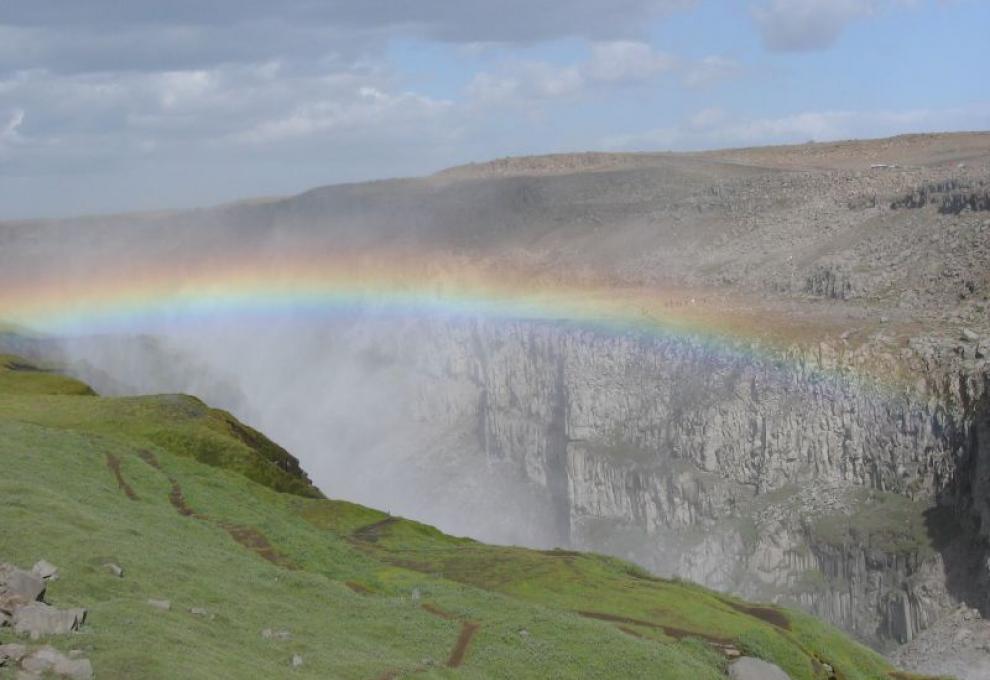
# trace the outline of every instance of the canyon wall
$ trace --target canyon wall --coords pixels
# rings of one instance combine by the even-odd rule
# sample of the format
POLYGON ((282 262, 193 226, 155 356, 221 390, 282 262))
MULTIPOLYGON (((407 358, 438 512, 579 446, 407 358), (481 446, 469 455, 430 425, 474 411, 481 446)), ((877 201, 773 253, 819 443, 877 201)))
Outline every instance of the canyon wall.
POLYGON ((714 344, 697 339, 605 334, 548 324, 478 324, 469 326, 425 324, 419 329, 436 349, 431 360, 407 356, 429 379, 422 382, 420 419, 474 424, 480 454, 490 461, 508 462, 552 499, 554 530, 561 544, 627 556, 665 575, 676 575, 749 597, 798 605, 878 645, 909 640, 960 600, 985 609, 987 566, 980 563, 988 510, 988 368, 979 345, 914 342, 899 347, 880 334, 854 346, 841 338, 812 348, 770 352, 748 345, 714 344), (459 394, 457 401, 444 401, 444 394, 459 394), (475 388, 467 400, 463 383, 475 388))

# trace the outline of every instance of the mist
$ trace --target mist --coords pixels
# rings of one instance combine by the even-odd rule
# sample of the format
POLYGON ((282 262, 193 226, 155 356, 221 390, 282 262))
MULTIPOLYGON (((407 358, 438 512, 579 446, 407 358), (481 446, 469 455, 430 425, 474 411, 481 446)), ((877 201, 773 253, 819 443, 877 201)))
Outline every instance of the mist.
POLYGON ((146 335, 104 335, 63 339, 57 344, 71 371, 105 395, 131 395, 175 392, 191 394, 257 428, 295 455, 316 485, 329 497, 353 501, 437 526, 447 532, 493 542, 548 547, 567 545, 568 537, 557 534, 545 490, 530 482, 511 463, 492 460, 479 440, 480 384, 456 375, 450 363, 470 360, 465 349, 436 346, 438 328, 444 336, 468 337, 483 321, 460 318, 398 319, 370 312, 332 320, 295 319, 291 313, 262 320, 215 319, 195 329, 146 335))

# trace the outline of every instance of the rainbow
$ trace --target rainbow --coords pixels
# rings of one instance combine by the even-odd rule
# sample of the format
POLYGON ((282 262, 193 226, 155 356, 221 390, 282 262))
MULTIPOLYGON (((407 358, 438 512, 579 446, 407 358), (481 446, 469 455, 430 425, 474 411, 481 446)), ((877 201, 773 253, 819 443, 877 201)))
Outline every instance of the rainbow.
MULTIPOLYGON (((30 281, 7 282, 0 289, 0 320, 47 334, 70 335, 123 332, 135 333, 270 317, 312 318, 359 313, 407 317, 473 318, 573 323, 607 333, 631 333, 703 343, 711 352, 778 360, 801 344, 838 331, 798 322, 750 301, 688 290, 650 286, 620 287, 597 280, 570 281, 504 264, 472 262, 454 257, 283 254, 279 256, 252 254, 203 259, 196 262, 123 265, 94 274, 39 277, 30 281)), ((803 357, 801 369, 830 373, 835 369, 809 367, 803 357)))

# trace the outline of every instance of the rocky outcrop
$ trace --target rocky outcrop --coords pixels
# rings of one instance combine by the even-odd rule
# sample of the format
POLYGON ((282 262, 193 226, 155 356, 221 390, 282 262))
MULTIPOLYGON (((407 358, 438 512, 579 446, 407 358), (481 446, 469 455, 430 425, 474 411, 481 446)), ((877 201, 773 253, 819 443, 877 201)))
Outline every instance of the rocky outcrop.
POLYGON ((419 417, 436 422, 474 422, 481 455, 515 465, 525 479, 547 490, 556 507, 554 525, 560 543, 630 557, 663 574, 677 575, 748 597, 798 605, 878 646, 909 640, 961 600, 980 596, 952 574, 973 567, 958 560, 983 539, 978 527, 990 525, 990 508, 969 485, 990 485, 985 433, 987 363, 948 340, 899 345, 880 334, 855 348, 839 338, 813 348, 772 351, 752 345, 713 344, 700 339, 608 334, 547 324, 422 325, 418 330, 441 350, 419 368, 425 376, 419 417), (475 397, 465 400, 463 384, 473 384, 475 397), (460 394, 458 401, 444 402, 443 394, 460 394), (457 381, 459 390, 443 387, 457 381))
POLYGON ((893 200, 890 205, 891 209, 918 209, 932 203, 936 204, 939 213, 956 215, 966 210, 975 211, 990 211, 990 190, 982 180, 971 182, 952 179, 924 185, 893 200))
POLYGON ((962 680, 982 680, 990 676, 990 623, 983 619, 979 611, 963 606, 946 615, 908 644, 903 646, 890 655, 890 660, 898 667, 915 673, 950 676, 962 680))
MULTIPOLYGON (((0 626, 11 625, 16 633, 35 641, 48 636, 63 635, 76 631, 86 618, 86 610, 79 608, 60 610, 43 602, 48 583, 58 578, 59 569, 46 560, 39 560, 29 572, 7 563, 0 563, 0 626)), ((0 645, 0 667, 16 665, 18 680, 40 680, 44 677, 62 677, 74 680, 91 680, 93 676, 92 664, 77 651, 65 655, 47 644, 33 649, 27 645, 11 643, 0 645)))

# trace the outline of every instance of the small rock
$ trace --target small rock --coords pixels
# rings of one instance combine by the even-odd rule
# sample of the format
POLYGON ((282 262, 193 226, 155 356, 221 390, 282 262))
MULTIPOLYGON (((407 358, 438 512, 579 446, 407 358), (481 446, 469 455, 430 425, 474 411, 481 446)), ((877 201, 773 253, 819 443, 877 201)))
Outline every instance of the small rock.
POLYGON ((171 604, 169 600, 153 599, 148 599, 147 603, 151 606, 158 609, 165 611, 170 611, 171 607, 171 604))
POLYGON ((528 637, 530 634, 528 630, 526 629, 522 629, 519 631, 519 635, 523 637, 528 637))
POLYGON ((781 669, 775 665, 754 657, 740 657, 729 665, 729 680, 790 680, 789 676, 781 669))
POLYGON ((294 654, 291 660, 291 664, 293 668, 300 668, 303 664, 303 657, 298 654, 294 654))
POLYGON ((14 643, 0 645, 0 666, 2 666, 9 661, 14 663, 18 662, 26 655, 28 650, 25 645, 14 643))
POLYGON ((74 680, 90 680, 94 677, 91 664, 88 659, 70 659, 48 645, 39 648, 23 658, 20 666, 28 677, 38 677, 47 672, 74 680))
POLYGON ((59 574, 58 567, 43 559, 35 563, 31 572, 40 578, 47 580, 57 580, 59 574))
POLYGON ((118 565, 114 563, 105 563, 103 566, 112 574, 118 578, 122 578, 124 574, 123 568, 118 565))
POLYGON ((265 639, 271 640, 286 641, 291 639, 291 633, 287 630, 274 630, 270 628, 266 628, 261 631, 261 636, 265 639))
POLYGON ((86 610, 80 608, 61 610, 41 602, 34 602, 14 610, 13 619, 13 625, 16 633, 24 635, 29 635, 32 640, 36 640, 43 636, 67 634, 78 629, 86 619, 86 610))

